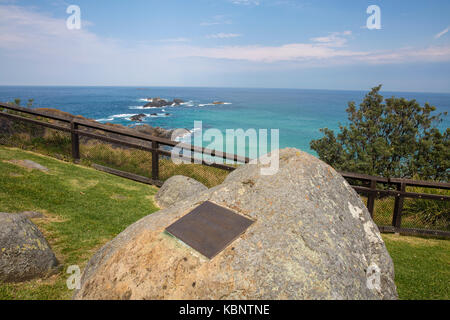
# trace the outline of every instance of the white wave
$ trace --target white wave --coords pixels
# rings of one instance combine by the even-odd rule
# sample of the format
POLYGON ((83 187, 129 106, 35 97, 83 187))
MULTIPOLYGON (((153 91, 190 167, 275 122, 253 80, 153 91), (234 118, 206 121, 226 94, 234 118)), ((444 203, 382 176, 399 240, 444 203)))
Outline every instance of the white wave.
POLYGON ((118 115, 113 115, 108 117, 108 118, 97 119, 96 121, 101 122, 112 121, 116 119, 117 118, 128 118, 134 115, 135 114, 116 114, 118 115))
POLYGON ((157 107, 152 107, 136 106, 129 106, 129 109, 137 109, 141 110, 145 109, 143 110, 148 109, 160 109, 157 107))
POLYGON ((181 105, 190 107, 194 106, 194 102, 191 100, 189 101, 188 101, 178 104, 181 105))
MULTIPOLYGON (((130 118, 136 114, 116 114, 118 115, 113 115, 108 117, 108 118, 97 119, 96 121, 101 122, 112 121, 118 118, 123 118, 130 121, 132 120, 130 118)), ((150 114, 146 114, 146 116, 150 116, 150 114)))
POLYGON ((108 118, 96 119, 97 122, 101 122, 112 121, 115 119, 111 117, 112 118, 108 118))
POLYGON ((229 105, 233 104, 229 102, 226 102, 222 103, 215 103, 217 104, 211 103, 200 104, 198 105, 199 107, 208 106, 224 105, 229 105))
POLYGON ((116 119, 114 118, 125 118, 130 117, 136 114, 116 114, 118 115, 113 115, 109 117, 116 119))

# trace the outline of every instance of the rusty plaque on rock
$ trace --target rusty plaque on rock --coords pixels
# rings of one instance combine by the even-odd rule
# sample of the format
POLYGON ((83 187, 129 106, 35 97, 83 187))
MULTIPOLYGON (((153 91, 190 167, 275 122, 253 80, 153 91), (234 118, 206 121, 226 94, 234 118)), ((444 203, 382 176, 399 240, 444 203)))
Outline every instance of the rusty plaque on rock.
POLYGON ((245 232, 248 227, 255 222, 228 209, 217 205, 211 202, 207 201, 202 204, 166 228, 166 231, 194 249, 206 257, 211 259, 225 248, 238 237, 245 232))

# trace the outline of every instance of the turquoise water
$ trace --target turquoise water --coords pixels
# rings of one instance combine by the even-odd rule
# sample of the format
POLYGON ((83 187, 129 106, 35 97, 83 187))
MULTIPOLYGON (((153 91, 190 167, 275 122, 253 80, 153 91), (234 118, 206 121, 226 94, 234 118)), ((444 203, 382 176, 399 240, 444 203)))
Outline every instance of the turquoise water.
MULTIPOLYGON (((54 108, 101 121, 130 125, 134 123, 128 120, 131 115, 144 113, 148 115, 143 122, 152 126, 159 126, 167 129, 182 128, 193 129, 195 119, 203 122, 203 129, 216 128, 223 132, 227 129, 279 129, 280 147, 295 147, 314 154, 309 147, 309 142, 322 136, 318 129, 325 127, 337 130, 340 123, 347 122, 346 108, 349 101, 361 102, 367 91, 343 91, 321 90, 218 88, 156 87, 148 88, 126 87, 26 87, 0 86, 0 101, 4 102, 20 98, 24 106, 29 98, 34 98, 34 107, 45 107, 54 108), (187 103, 181 106, 156 109, 139 109, 146 103, 143 98, 158 97, 168 99, 181 98, 187 103), (228 102, 223 105, 210 105, 214 101, 228 102), (156 112, 156 116, 149 115, 156 112), (164 113, 171 113, 167 117, 164 113)), ((428 102, 437 107, 439 112, 450 111, 450 94, 421 93, 381 92, 386 97, 394 96, 415 99, 421 104, 428 102)), ((449 126, 449 116, 439 127, 443 129, 449 126)))

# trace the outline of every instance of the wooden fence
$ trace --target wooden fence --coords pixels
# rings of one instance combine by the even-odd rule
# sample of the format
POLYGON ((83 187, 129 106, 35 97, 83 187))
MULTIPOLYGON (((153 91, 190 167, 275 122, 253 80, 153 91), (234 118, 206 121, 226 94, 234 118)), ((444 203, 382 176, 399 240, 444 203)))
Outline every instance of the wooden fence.
MULTIPOLYGON (((236 167, 223 164, 205 162, 203 158, 196 158, 194 153, 216 157, 236 163, 247 163, 251 160, 248 158, 191 145, 140 133, 130 129, 122 129, 75 117, 66 117, 22 107, 7 103, 0 103, 0 107, 14 112, 14 114, 6 112, 0 112, 0 116, 13 120, 25 122, 69 133, 71 134, 72 158, 76 161, 80 159, 80 135, 110 143, 151 152, 152 156, 152 166, 151 179, 127 172, 98 165, 93 165, 97 169, 141 182, 161 186, 162 182, 159 176, 159 160, 161 156, 171 157, 171 152, 160 148, 161 146, 176 147, 191 151, 191 156, 182 158, 193 163, 200 163, 204 165, 218 168, 232 172, 236 167), (98 131, 117 135, 113 137, 104 134, 99 134, 98 131), (56 123, 40 120, 40 118, 48 120, 56 120, 56 123), (34 118, 16 114, 18 113, 34 116, 34 118), (127 141, 126 138, 133 138, 133 141, 127 141), (95 129, 90 131, 86 129, 95 129)), ((387 178, 355 173, 339 172, 347 180, 358 193, 367 197, 367 207, 373 218, 376 199, 382 197, 395 197, 391 226, 379 225, 380 231, 422 235, 430 235, 446 237, 450 237, 450 232, 441 230, 402 228, 402 212, 405 198, 441 201, 450 201, 450 196, 426 193, 407 192, 406 187, 419 187, 446 190, 450 190, 450 183, 411 180, 409 179, 387 178)))
POLYGON ((358 193, 367 197, 367 208, 373 218, 376 198, 393 197, 395 198, 393 210, 392 221, 391 226, 387 226, 379 225, 380 231, 385 232, 390 232, 420 235, 433 235, 446 237, 450 237, 450 232, 441 230, 436 230, 412 228, 402 228, 402 215, 405 199, 418 199, 440 201, 450 201, 450 196, 438 194, 409 192, 405 191, 407 187, 418 187, 443 190, 450 190, 450 183, 426 181, 396 178, 388 178, 355 173, 343 172, 339 173, 349 181, 352 186, 358 193), (377 187, 381 184, 381 188, 377 187), (356 181, 360 183, 355 184, 356 181))

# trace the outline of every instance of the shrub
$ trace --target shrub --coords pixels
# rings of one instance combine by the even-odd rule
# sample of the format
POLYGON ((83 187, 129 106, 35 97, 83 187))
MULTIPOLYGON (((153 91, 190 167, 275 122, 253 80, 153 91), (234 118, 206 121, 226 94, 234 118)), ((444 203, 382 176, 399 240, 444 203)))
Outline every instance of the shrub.
POLYGON ((354 102, 350 102, 347 109, 349 124, 345 126, 340 124, 340 132, 336 134, 328 128, 320 129, 324 136, 320 139, 310 141, 311 148, 317 152, 321 160, 325 161, 336 169, 345 171, 356 172, 387 177, 409 178, 419 174, 420 179, 448 181, 450 173, 450 128, 442 132, 436 127, 448 113, 435 114, 436 108, 427 103, 422 107, 414 100, 409 100, 394 97, 386 99, 379 94, 381 86, 373 88, 358 108, 354 102))

